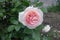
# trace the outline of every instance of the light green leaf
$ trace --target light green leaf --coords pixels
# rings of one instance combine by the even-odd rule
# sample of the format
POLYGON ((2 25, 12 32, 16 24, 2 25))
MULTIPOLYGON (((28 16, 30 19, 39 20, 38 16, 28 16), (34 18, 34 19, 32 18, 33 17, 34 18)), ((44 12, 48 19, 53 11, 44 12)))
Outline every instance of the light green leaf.
POLYGON ((14 30, 15 25, 10 25, 7 29, 8 32, 10 32, 14 30))

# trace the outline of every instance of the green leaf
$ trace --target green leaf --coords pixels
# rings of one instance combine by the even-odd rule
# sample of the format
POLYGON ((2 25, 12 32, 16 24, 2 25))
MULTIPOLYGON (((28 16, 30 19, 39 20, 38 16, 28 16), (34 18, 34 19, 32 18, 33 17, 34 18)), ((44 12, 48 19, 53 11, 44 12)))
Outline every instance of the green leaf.
POLYGON ((38 40, 40 40, 40 32, 35 30, 34 31, 33 29, 32 34, 33 39, 38 40))
POLYGON ((18 20, 16 20, 16 19, 12 17, 11 19, 10 17, 10 22, 13 24, 18 24, 18 20))
POLYGON ((0 13, 0 17, 3 17, 4 16, 3 13, 0 13))
POLYGON ((15 26, 16 25, 10 25, 7 30, 9 32, 13 31, 15 26))
POLYGON ((20 25, 16 25, 15 28, 16 31, 19 31, 21 27, 20 25))
POLYGON ((41 10, 45 13, 49 12, 48 11, 47 8, 41 8, 41 10))
POLYGON ((32 30, 27 28, 25 28, 24 31, 24 33, 29 34, 33 33, 32 32, 32 30))
POLYGON ((40 25, 34 30, 38 31, 42 30, 42 29, 44 26, 45 25, 40 25))

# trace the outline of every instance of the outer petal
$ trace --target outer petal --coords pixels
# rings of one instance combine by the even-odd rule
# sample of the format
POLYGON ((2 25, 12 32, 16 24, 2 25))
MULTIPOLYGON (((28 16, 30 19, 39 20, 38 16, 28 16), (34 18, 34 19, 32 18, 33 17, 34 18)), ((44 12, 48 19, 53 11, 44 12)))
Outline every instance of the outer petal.
POLYGON ((30 6, 26 8, 24 12, 26 12, 30 10, 35 10, 40 13, 41 16, 43 16, 43 12, 38 8, 36 7, 30 6))
POLYGON ((24 21, 24 16, 23 18, 24 14, 23 16, 24 12, 23 10, 23 12, 19 12, 19 14, 18 18, 19 22, 20 22, 24 25, 26 25, 24 21))

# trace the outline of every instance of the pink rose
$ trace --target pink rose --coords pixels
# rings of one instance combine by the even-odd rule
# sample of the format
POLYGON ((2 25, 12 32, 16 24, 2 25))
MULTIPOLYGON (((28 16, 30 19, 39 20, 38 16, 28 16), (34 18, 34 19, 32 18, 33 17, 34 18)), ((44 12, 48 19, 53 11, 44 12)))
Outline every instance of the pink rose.
POLYGON ((24 11, 19 13, 19 22, 20 22, 24 25, 28 27, 30 29, 34 29, 38 26, 42 24, 43 20, 43 12, 39 9, 35 7, 27 7, 24 11))

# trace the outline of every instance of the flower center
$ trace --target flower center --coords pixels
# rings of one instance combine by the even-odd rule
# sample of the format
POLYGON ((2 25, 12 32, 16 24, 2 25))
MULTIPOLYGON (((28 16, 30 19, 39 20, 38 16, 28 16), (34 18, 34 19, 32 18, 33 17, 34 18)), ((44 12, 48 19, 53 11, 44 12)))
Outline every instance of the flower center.
POLYGON ((34 11, 29 11, 28 13, 27 11, 26 19, 26 23, 29 25, 36 25, 39 21, 39 15, 34 11))

